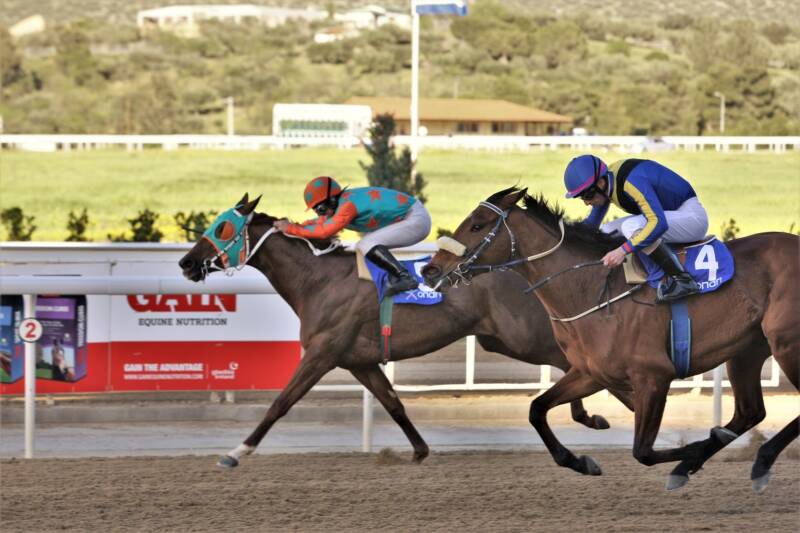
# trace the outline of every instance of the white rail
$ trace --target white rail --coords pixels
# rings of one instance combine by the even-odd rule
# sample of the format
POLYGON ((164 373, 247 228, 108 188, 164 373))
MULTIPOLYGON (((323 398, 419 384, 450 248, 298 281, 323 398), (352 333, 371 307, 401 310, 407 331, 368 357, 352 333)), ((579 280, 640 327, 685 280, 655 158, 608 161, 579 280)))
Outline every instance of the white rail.
MULTIPOLYGON (((512 136, 490 135, 419 136, 417 141, 419 149, 439 149, 500 151, 568 148, 573 150, 614 149, 627 152, 664 151, 672 149, 729 151, 735 149, 753 153, 760 148, 778 152, 800 149, 800 136, 665 136, 656 138, 643 136, 512 136)), ((288 137, 268 135, 204 135, 188 134, 166 135, 22 134, 0 134, 0 148, 12 148, 48 152, 60 150, 81 150, 111 147, 123 147, 130 151, 141 150, 145 147, 159 147, 166 150, 182 148, 237 150, 283 149, 295 147, 333 146, 344 149, 357 147, 369 140, 351 136, 309 137, 288 137)), ((412 145, 412 136, 395 136, 395 143, 403 145, 412 145)))

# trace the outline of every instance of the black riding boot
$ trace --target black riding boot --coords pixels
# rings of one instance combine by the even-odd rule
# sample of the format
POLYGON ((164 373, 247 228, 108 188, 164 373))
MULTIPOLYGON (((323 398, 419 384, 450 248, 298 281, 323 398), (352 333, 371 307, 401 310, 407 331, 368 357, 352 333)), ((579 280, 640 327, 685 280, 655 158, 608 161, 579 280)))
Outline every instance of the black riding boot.
POLYGON ((391 253, 387 247, 383 245, 376 245, 366 253, 366 257, 374 263, 388 272, 388 280, 384 296, 391 296, 409 290, 416 289, 419 283, 403 266, 391 253))
POLYGON ((660 302, 671 302, 699 292, 699 287, 696 282, 684 268, 678 258, 665 242, 663 242, 648 256, 662 268, 667 277, 662 281, 657 290, 657 300, 660 302))

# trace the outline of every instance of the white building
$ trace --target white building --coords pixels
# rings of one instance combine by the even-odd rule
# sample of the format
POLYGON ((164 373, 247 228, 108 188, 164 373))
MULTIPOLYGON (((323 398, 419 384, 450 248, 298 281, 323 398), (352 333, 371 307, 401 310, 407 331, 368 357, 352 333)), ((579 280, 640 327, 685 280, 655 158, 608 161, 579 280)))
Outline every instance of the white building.
POLYGON ((30 16, 17 22, 8 29, 9 33, 13 38, 17 39, 24 36, 42 32, 46 29, 46 22, 42 15, 36 14, 37 15, 30 16))
POLYGON ((368 5, 361 8, 351 10, 341 14, 335 14, 334 19, 346 25, 359 29, 374 29, 387 24, 393 24, 399 27, 410 31, 412 23, 410 14, 409 13, 392 10, 376 5, 368 5))
POLYGON ((248 21, 256 21, 268 27, 275 27, 284 24, 289 20, 301 20, 310 22, 327 18, 328 14, 324 11, 310 8, 304 10, 275 7, 267 7, 248 4, 237 4, 233 5, 176 5, 140 11, 137 14, 137 25, 144 31, 151 29, 158 29, 172 32, 189 37, 198 35, 200 22, 206 20, 216 20, 232 22, 238 24, 248 21))
POLYGON ((273 106, 273 135, 281 137, 324 137, 328 138, 337 136, 346 137, 360 137, 364 135, 372 122, 372 109, 366 105, 308 104, 288 104, 278 103, 273 106))

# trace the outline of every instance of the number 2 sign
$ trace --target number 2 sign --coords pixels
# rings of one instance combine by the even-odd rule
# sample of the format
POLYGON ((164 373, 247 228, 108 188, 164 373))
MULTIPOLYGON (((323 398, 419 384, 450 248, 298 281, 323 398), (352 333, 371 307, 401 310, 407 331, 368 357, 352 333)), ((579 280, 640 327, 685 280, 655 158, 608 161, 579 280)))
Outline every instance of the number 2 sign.
POLYGON ((40 321, 34 318, 26 318, 20 324, 18 330, 20 337, 24 342, 32 343, 37 341, 41 338, 43 331, 43 327, 40 321))

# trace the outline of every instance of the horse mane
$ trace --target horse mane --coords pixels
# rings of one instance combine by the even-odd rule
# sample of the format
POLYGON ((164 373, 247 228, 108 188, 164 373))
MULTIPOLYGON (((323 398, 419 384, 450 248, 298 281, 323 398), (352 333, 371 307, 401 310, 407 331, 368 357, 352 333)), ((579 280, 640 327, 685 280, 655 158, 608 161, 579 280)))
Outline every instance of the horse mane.
MULTIPOLYGON (((622 245, 626 240, 623 236, 605 233, 597 229, 590 227, 579 221, 570 221, 565 218, 565 242, 585 248, 592 251, 607 252, 622 245)), ((559 222, 564 216, 564 209, 557 204, 551 206, 542 193, 534 196, 525 194, 524 198, 525 210, 527 215, 542 222, 557 235, 560 233, 559 222)), ((495 205, 505 196, 521 190, 514 186, 495 193, 488 197, 486 201, 495 205)))

